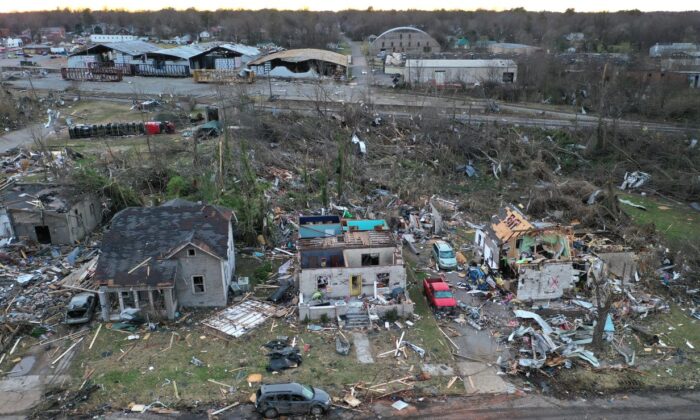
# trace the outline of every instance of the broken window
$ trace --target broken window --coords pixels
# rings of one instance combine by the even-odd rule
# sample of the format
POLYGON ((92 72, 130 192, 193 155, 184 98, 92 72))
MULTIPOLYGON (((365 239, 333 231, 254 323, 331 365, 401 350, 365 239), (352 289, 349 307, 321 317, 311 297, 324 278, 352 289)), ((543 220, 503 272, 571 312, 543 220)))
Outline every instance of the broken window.
POLYGON ((502 81, 505 83, 513 83, 514 81, 514 73, 512 72, 504 72, 502 77, 502 81))
POLYGON ((390 274, 386 272, 382 273, 377 273, 376 275, 377 287, 379 287, 384 288, 389 287, 390 274))
POLYGON ((198 275, 196 276, 192 276, 192 279, 193 293, 198 294, 205 293, 205 289, 204 276, 198 275))
POLYGON ((379 254, 377 253, 373 253, 371 254, 362 254, 361 257, 361 265, 364 266, 378 266, 379 264, 379 254))
POLYGON ((196 254, 196 252, 194 248, 190 248, 189 250, 188 248, 188 256, 195 256, 196 254))
POLYGON ((324 275, 320 275, 316 277, 317 283, 317 289, 321 290, 326 289, 329 283, 329 277, 324 275))
POLYGON ((327 265, 327 258, 323 257, 321 257, 320 260, 320 267, 325 268, 327 265))

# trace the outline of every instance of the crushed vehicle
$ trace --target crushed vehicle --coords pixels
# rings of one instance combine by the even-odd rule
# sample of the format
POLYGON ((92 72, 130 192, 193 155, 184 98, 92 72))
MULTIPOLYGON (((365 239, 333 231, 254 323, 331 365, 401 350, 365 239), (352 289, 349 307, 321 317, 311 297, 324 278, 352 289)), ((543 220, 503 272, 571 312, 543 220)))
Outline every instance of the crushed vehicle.
POLYGON ((428 278, 424 279, 424 292, 430 306, 439 311, 453 311, 457 306, 457 302, 450 288, 449 284, 445 281, 444 277, 438 277, 436 278, 428 278))
POLYGON ((457 261, 455 252, 451 245, 444 241, 436 241, 432 247, 432 253, 438 269, 447 270, 453 270, 457 269, 457 261))
POLYGON ((331 400, 329 394, 321 389, 298 383, 281 383, 275 384, 262 385, 255 395, 255 409, 266 418, 275 418, 281 415, 303 415, 310 414, 316 416, 325 414, 329 409, 331 405, 331 400))
POLYGON ((83 324, 88 322, 91 320, 95 310, 97 300, 95 294, 90 292, 84 292, 73 296, 68 305, 66 310, 65 323, 70 325, 83 324))

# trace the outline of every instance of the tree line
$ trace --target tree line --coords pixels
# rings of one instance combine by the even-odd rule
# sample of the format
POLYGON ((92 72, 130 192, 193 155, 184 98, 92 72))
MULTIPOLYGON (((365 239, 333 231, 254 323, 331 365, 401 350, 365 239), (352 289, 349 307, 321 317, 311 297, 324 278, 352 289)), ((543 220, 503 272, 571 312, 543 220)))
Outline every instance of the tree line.
POLYGON ((0 28, 7 28, 16 33, 28 28, 36 32, 40 27, 63 26, 70 32, 88 31, 98 23, 132 29, 137 34, 165 38, 187 34, 195 35, 201 31, 220 26, 222 38, 252 44, 269 41, 288 48, 305 47, 325 47, 329 43, 338 41, 342 31, 354 40, 366 39, 370 34, 378 35, 388 29, 398 26, 415 26, 431 34, 446 48, 454 38, 465 37, 472 42, 482 39, 530 44, 556 51, 565 49, 568 45, 564 37, 567 33, 582 32, 586 38, 579 47, 585 51, 598 52, 618 51, 625 48, 630 52, 645 51, 657 42, 698 42, 700 31, 700 12, 656 12, 644 13, 634 10, 611 13, 580 13, 570 9, 563 13, 551 12, 530 12, 521 8, 498 12, 485 10, 469 11, 440 10, 436 11, 393 11, 349 10, 337 12, 283 11, 267 9, 254 11, 238 10, 199 11, 194 9, 180 10, 169 8, 156 11, 99 10, 101 11, 60 9, 48 11, 0 14, 0 28))

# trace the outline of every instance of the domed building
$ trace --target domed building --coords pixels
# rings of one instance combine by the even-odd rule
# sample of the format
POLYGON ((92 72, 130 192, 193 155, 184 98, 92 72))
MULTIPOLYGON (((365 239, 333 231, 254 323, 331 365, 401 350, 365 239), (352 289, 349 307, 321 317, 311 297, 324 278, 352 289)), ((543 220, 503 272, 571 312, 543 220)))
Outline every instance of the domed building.
POLYGON ((370 44, 370 52, 373 56, 398 52, 405 53, 412 55, 419 55, 435 53, 441 51, 441 47, 435 39, 427 33, 417 28, 411 27, 398 27, 388 30, 375 38, 370 44))

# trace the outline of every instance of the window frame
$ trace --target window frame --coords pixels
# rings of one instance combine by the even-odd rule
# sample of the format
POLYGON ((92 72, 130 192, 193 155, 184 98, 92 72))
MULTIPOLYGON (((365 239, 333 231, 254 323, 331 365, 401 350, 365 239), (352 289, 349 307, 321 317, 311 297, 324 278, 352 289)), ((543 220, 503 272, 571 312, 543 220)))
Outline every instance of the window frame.
POLYGON ((193 275, 191 276, 192 286, 192 293, 195 294, 199 295, 207 293, 206 292, 206 287, 205 276, 203 275, 193 275), (197 291, 195 282, 195 278, 201 278, 202 284, 201 282, 202 290, 203 291, 197 291))

